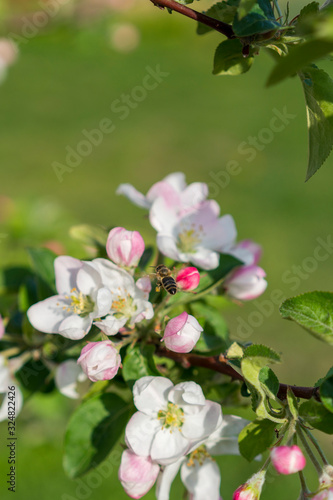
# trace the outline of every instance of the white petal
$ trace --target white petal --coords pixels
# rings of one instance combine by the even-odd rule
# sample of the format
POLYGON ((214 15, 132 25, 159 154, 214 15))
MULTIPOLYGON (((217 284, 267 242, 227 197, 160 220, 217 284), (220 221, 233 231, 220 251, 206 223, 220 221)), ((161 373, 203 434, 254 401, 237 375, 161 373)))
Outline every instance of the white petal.
POLYGON ((176 261, 185 262, 190 260, 187 255, 179 251, 176 245, 176 241, 174 237, 170 235, 166 234, 158 233, 156 242, 158 248, 162 254, 171 258, 176 261))
POLYGON ((73 399, 78 399, 80 396, 77 390, 77 383, 80 376, 84 375, 81 368, 75 360, 66 360, 58 366, 55 375, 55 383, 60 392, 67 397, 73 399))
POLYGON ((168 379, 163 377, 145 376, 136 381, 133 387, 133 393, 134 403, 137 409, 148 415, 155 416, 156 418, 158 412, 162 409, 166 409, 168 399, 168 395, 174 384, 168 379))
POLYGON ((172 483, 176 476, 183 461, 187 459, 183 457, 177 461, 171 464, 166 466, 163 471, 159 475, 157 480, 156 489, 156 496, 157 500, 169 500, 170 491, 172 483))
POLYGON ((126 443, 133 452, 141 456, 149 456, 151 453, 151 447, 155 434, 160 428, 160 424, 158 420, 149 417, 141 412, 136 412, 131 418, 126 426, 125 437, 126 443))
POLYGON ((208 270, 215 269, 219 264, 219 258, 220 258, 218 253, 207 248, 201 247, 197 249, 196 253, 192 254, 188 254, 188 260, 198 267, 202 269, 208 270))
POLYGON ((8 412, 13 410, 13 404, 12 406, 13 401, 8 401, 8 386, 13 386, 14 384, 15 389, 15 416, 18 415, 23 405, 23 398, 21 390, 11 377, 8 380, 8 385, 4 393, 4 398, 2 404, 0 408, 0 422, 8 419, 8 412))
POLYGON ((98 289, 97 296, 97 308, 96 315, 98 315, 98 317, 102 317, 109 313, 111 308, 112 301, 112 297, 111 293, 109 289, 105 287, 98 289))
POLYGON ((130 323, 136 323, 143 320, 144 319, 151 319, 154 315, 154 310, 152 305, 149 301, 143 300, 134 300, 133 306, 134 304, 136 307, 136 309, 135 313, 131 319, 130 323))
POLYGON ((56 288, 59 294, 65 294, 70 292, 77 285, 76 280, 77 274, 82 265, 81 261, 72 257, 66 256, 60 256, 55 259, 54 263, 56 283, 56 288))
POLYGON ((55 295, 35 304, 29 308, 27 312, 28 318, 33 327, 42 332, 47 333, 59 333, 59 329, 61 324, 64 319, 72 314, 71 312, 67 310, 70 304, 70 300, 65 299, 62 295, 55 295))
POLYGON ((189 440, 185 438, 178 428, 174 429, 172 432, 168 429, 165 428, 158 431, 155 436, 151 448, 151 452, 150 454, 153 461, 155 461, 161 465, 168 465, 173 462, 174 462, 186 454, 190 448, 190 444, 189 440))
POLYGON ((163 181, 168 183, 171 186, 177 191, 179 192, 183 191, 186 187, 185 173, 181 172, 175 172, 171 174, 170 174, 163 179, 163 181))
POLYGON ((116 194, 121 194, 127 197, 131 202, 140 207, 149 209, 151 204, 150 203, 144 195, 138 191, 130 184, 125 183, 127 184, 121 184, 118 188, 116 192, 116 194))
POLYGON ((118 319, 112 316, 113 315, 107 315, 106 318, 101 321, 94 321, 94 325, 95 325, 104 333, 109 336, 117 334, 122 327, 126 324, 127 320, 127 318, 125 317, 118 319))
POLYGON ((182 427, 182 432, 186 438, 193 439, 193 440, 202 439, 209 436, 220 425, 222 416, 221 407, 220 405, 214 402, 207 400, 204 408, 198 413, 191 415, 186 415, 186 418, 182 427))
POLYGON ((91 295, 95 289, 102 286, 102 281, 99 273, 91 263, 87 262, 83 262, 82 267, 79 271, 77 277, 77 287, 83 294, 87 295, 91 295))
POLYGON ((149 213, 149 219, 152 226, 159 232, 163 232, 167 234, 171 234, 173 229, 179 222, 179 218, 177 215, 177 208, 178 208, 172 200, 169 200, 169 204, 165 198, 157 198, 153 203, 149 213))
POLYGON ((201 465, 195 460, 194 465, 188 466, 185 462, 181 468, 181 478, 186 488, 193 496, 193 500, 219 500, 220 496, 220 487, 221 477, 219 468, 215 461, 207 458, 201 465))
POLYGON ((186 188, 183 192, 181 197, 183 206, 193 207, 193 206, 198 204, 202 202, 207 198, 208 194, 208 185, 204 183, 195 182, 186 187, 186 188))
POLYGON ((59 334, 65 337, 73 340, 77 340, 83 338, 87 334, 90 329, 92 324, 92 320, 90 316, 82 317, 78 315, 73 314, 62 321, 59 327, 59 334))
POLYGON ((170 392, 168 396, 169 401, 180 406, 184 411, 186 415, 191 414, 196 414, 200 412, 205 406, 206 402, 202 389, 199 385, 194 382, 190 381, 191 382, 183 382, 176 385, 170 392))

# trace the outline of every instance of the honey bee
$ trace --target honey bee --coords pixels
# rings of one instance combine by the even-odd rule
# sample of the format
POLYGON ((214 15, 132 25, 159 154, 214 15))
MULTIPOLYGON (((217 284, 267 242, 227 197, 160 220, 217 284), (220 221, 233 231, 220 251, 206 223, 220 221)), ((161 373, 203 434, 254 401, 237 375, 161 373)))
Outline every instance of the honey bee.
POLYGON ((161 264, 155 267, 155 275, 157 282, 156 291, 159 292, 161 288, 171 295, 175 295, 178 289, 177 284, 174 278, 173 278, 171 270, 164 265, 165 264, 161 264))

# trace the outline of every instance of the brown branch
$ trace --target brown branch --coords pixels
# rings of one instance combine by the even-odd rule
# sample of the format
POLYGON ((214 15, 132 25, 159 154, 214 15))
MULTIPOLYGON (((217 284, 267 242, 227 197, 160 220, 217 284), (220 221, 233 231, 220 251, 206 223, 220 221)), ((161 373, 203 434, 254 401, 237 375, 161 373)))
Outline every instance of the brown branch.
MULTIPOLYGON (((208 357, 190 353, 185 354, 174 352, 159 346, 155 354, 160 357, 166 357, 176 361, 186 368, 193 366, 202 367, 230 376, 233 380, 239 380, 244 382, 244 378, 228 364, 227 360, 221 355, 208 357)), ((295 396, 304 399, 310 399, 313 397, 320 401, 319 392, 318 387, 306 387, 292 386, 285 384, 281 384, 277 396, 282 400, 286 398, 288 385, 293 392, 295 396)))
POLYGON ((210 17, 202 13, 200 13, 181 4, 173 0, 150 0, 154 5, 159 7, 163 9, 167 8, 199 22, 206 25, 230 39, 236 37, 231 26, 228 24, 210 17))

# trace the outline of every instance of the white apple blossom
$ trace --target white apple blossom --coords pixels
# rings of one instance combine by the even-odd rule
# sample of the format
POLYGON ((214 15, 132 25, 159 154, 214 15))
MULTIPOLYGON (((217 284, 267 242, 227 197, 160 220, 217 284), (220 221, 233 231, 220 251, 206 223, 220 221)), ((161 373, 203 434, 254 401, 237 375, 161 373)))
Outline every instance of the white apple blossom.
POLYGON ((110 340, 104 340, 106 341, 90 342, 84 346, 77 363, 81 365, 82 369, 91 381, 96 382, 100 380, 110 380, 115 377, 121 364, 121 358, 118 351, 110 340))
POLYGON ((141 378, 135 383, 133 388, 134 404, 138 410, 131 418, 127 425, 125 433, 126 443, 133 452, 140 456, 149 456, 155 462, 162 465, 166 465, 174 462, 188 453, 194 443, 201 442, 220 426, 222 417, 221 408, 217 403, 205 399, 201 387, 193 382, 183 382, 175 386, 168 378, 147 376, 141 378))
POLYGON ((112 297, 110 289, 92 262, 86 262, 67 256, 61 256, 56 258, 54 263, 55 271, 57 295, 48 298, 30 307, 27 313, 30 323, 38 330, 45 333, 58 334, 71 339, 81 339, 87 334, 91 327, 94 319, 105 316, 110 310, 112 302, 112 297))
POLYGON ((199 267, 207 270, 216 268, 219 263, 219 254, 232 245, 236 238, 237 233, 234 221, 231 215, 225 215, 219 218, 220 210, 219 205, 213 200, 204 201, 198 205, 189 210, 185 213, 179 214, 169 208, 164 199, 160 198, 155 201, 150 212, 150 220, 152 225, 157 231, 157 245, 160 251, 165 255, 177 261, 186 262, 190 262, 199 267))
POLYGON ((265 280, 266 274, 263 269, 255 265, 249 266, 241 266, 236 268, 229 273, 224 282, 223 286, 229 296, 239 300, 253 300, 262 294, 267 289, 267 281, 265 280))
POLYGON ((145 319, 151 319, 154 313, 152 304, 148 301, 151 285, 149 277, 145 277, 141 278, 135 282, 132 276, 126 271, 118 267, 105 259, 96 259, 92 262, 99 272, 105 285, 111 293, 111 305, 107 315, 103 319, 93 322, 107 335, 115 335, 126 323, 132 325, 145 319))
POLYGON ((185 210, 199 203, 207 198, 208 192, 208 186, 204 183, 193 183, 187 186, 185 179, 185 174, 181 172, 177 172, 169 175, 161 181, 156 183, 151 187, 146 196, 139 192, 131 184, 121 184, 117 190, 117 194, 123 194, 134 204, 143 208, 150 209, 154 201, 161 198, 165 200, 168 208, 176 211, 185 210))
POLYGON ((82 370, 75 360, 70 359, 61 363, 57 368, 55 374, 55 384, 59 391, 65 396, 72 399, 76 399, 80 398, 80 394, 78 390, 79 384, 85 382, 87 378, 86 374, 82 370))
POLYGON ((10 414, 9 411, 13 411, 15 407, 15 417, 18 415, 23 405, 23 398, 22 393, 19 387, 13 377, 11 373, 12 369, 17 369, 17 358, 13 358, 12 360, 7 360, 4 356, 0 354, 0 396, 4 398, 0 407, 0 422, 6 420, 10 414), (14 386, 14 391, 10 388, 14 386), (15 391, 15 396, 12 395, 15 391))

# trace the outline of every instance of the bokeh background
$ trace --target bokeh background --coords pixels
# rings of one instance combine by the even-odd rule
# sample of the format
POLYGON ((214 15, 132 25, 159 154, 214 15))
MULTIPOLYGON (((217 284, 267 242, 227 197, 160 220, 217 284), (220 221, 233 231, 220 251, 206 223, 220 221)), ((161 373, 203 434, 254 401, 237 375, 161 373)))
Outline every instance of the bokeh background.
MULTIPOLYGON (((79 257, 86 257, 83 246, 69 236, 72 224, 90 223, 106 227, 117 225, 141 232, 147 243, 154 241, 155 233, 149 225, 145 212, 114 193, 119 183, 128 182, 144 192, 155 182, 174 171, 185 171, 188 182, 207 182, 223 213, 230 213, 235 218, 239 239, 250 238, 263 245, 262 267, 266 270, 269 286, 263 296, 241 307, 234 305, 225 310, 232 336, 250 341, 266 343, 283 354, 284 363, 275 369, 282 382, 310 386, 328 371, 332 363, 332 350, 293 324, 280 319, 277 306, 270 297, 280 291, 281 298, 317 289, 332 291, 333 254, 326 251, 326 259, 319 262, 313 257, 320 237, 324 242, 333 237, 332 206, 333 156, 309 182, 304 183, 307 161, 306 112, 300 83, 296 77, 268 90, 264 85, 274 61, 264 52, 256 61, 251 71, 240 77, 213 77, 212 72, 213 53, 222 37, 215 32, 198 38, 193 22, 176 14, 171 15, 156 8, 147 0, 39 0, 9 0, 0 2, 2 36, 10 34, 19 44, 19 57, 0 86, 1 177, 0 204, 0 259, 3 266, 29 263, 25 247, 42 245, 79 257), (68 148, 76 149, 84 137, 83 131, 97 129, 102 119, 111 119, 115 127, 72 171, 56 176, 54 162, 64 164, 68 148), (158 86, 130 108, 125 119, 117 108, 124 95, 134 95, 147 73, 147 67, 167 73, 158 86), (266 132, 277 110, 292 115, 281 132, 266 132), (253 161, 244 151, 251 138, 259 138, 253 161), (238 162, 240 173, 228 177, 227 166, 230 161, 238 162), (36 11, 45 13, 38 21, 45 26, 36 27, 36 11)), ((110 498, 119 500, 127 498, 117 480, 118 455, 111 456, 109 472, 92 474, 75 481, 67 479, 62 470, 63 435, 67 420, 76 403, 59 394, 30 398, 17 422, 18 436, 17 500, 35 498, 61 500, 110 498)), ((221 457, 223 499, 230 500, 233 492, 258 467, 239 457, 221 457)), ((271 475, 262 499, 296 499, 299 491, 296 478, 279 478, 271 475)), ((4 474, 7 469, 6 444, 0 442, 1 498, 12 498, 12 493, 6 491, 4 474)), ((333 460, 333 437, 318 435, 328 454, 333 460)), ((180 498, 184 491, 176 481, 171 498, 180 498)), ((291 7, 291 17, 304 2, 293 1, 291 7)), ((203 9, 209 4, 204 0, 193 7, 203 9)), ((246 410, 239 410, 238 414, 251 416, 246 410)), ((2 424, 0 431, 5 434, 7 424, 2 424)))

